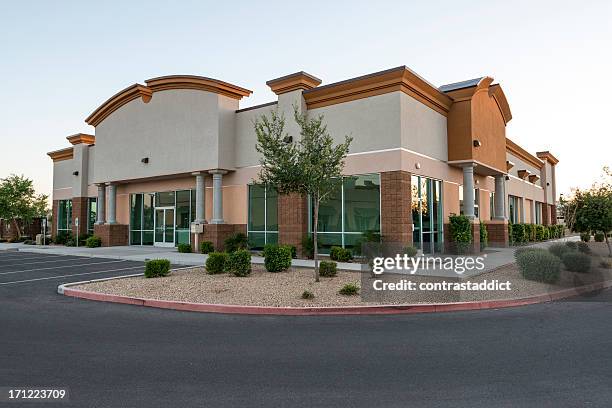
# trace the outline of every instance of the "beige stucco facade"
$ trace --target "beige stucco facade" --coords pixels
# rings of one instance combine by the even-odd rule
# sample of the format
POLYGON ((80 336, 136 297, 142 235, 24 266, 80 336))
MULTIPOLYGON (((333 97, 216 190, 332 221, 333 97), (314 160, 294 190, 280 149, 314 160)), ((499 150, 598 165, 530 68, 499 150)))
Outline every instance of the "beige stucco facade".
MULTIPOLYGON (((277 95, 277 100, 255 107, 240 109, 240 100, 251 93, 247 89, 204 77, 176 76, 147 80, 145 85, 136 84, 115 95, 86 119, 95 129, 95 135, 70 136, 72 147, 49 153, 53 160, 53 203, 78 197, 95 198, 104 193, 107 216, 111 207, 115 208, 113 224, 130 225, 130 197, 135 194, 187 190, 195 197, 198 187, 196 177, 204 178, 203 208, 204 222, 246 226, 249 221, 249 200, 248 185, 257 180, 259 160, 253 123, 260 117, 276 110, 286 117, 288 134, 299 139, 299 130, 293 118, 293 108, 310 117, 322 115, 329 132, 339 143, 347 134, 353 138, 344 170, 345 175, 400 173, 440 181, 443 223, 447 225, 449 215, 461 212, 459 197, 466 181, 478 192, 478 220, 507 222, 507 208, 494 212, 492 194, 503 194, 506 207, 510 195, 529 201, 521 218, 534 223, 533 205, 537 202, 547 206, 555 205, 555 157, 549 154, 542 159, 525 151, 505 138, 505 125, 512 117, 501 88, 488 77, 436 88, 404 66, 320 87, 321 81, 305 73, 298 73, 267 82, 277 95), (466 167, 473 170, 473 176, 466 176, 466 167)), ((381 204, 390 192, 381 191, 381 204)), ((385 222, 381 222, 380 233, 385 236, 385 222)))

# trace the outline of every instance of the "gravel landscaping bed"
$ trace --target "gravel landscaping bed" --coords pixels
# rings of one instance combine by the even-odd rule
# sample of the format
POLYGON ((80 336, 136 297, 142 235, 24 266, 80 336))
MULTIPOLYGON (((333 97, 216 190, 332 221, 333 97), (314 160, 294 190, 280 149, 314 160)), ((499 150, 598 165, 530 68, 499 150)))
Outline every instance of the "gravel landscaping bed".
POLYGON ((202 266, 173 272, 168 277, 148 279, 141 277, 128 278, 80 285, 75 287, 82 290, 141 298, 203 303, 264 306, 291 306, 296 307, 319 306, 336 306, 386 304, 433 303, 520 298, 612 279, 612 270, 598 266, 598 256, 593 256, 593 270, 586 274, 562 271, 560 281, 554 285, 525 280, 514 264, 468 279, 429 277, 410 275, 383 275, 384 282, 395 282, 405 279, 416 283, 427 282, 479 282, 495 280, 502 282, 511 281, 511 291, 395 291, 375 292, 372 288, 372 279, 370 275, 340 270, 335 278, 321 278, 320 282, 314 283, 312 270, 305 268, 292 268, 286 272, 274 273, 267 272, 261 265, 253 265, 252 275, 245 277, 235 277, 228 274, 208 275, 202 266), (338 294, 339 289, 347 283, 358 283, 362 288, 363 296, 345 296, 338 294), (300 299, 306 289, 315 295, 314 299, 300 299))

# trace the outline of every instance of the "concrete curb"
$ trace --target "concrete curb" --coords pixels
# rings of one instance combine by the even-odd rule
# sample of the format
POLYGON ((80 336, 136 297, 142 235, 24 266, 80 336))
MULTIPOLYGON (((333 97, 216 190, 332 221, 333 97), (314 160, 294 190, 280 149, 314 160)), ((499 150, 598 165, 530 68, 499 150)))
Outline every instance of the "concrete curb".
POLYGON ((289 315, 294 316, 317 315, 376 315, 425 313, 476 310, 493 309, 522 306, 553 301, 585 294, 591 292, 612 287, 612 280, 592 284, 524 298, 468 302, 419 304, 379 305, 366 306, 324 307, 275 307, 251 306, 196 303, 160 300, 113 295, 74 289, 70 287, 91 282, 119 279, 143 275, 138 274, 110 278, 71 283, 58 286, 58 293, 65 296, 98 301, 118 303, 184 311, 231 314, 262 315, 289 315))

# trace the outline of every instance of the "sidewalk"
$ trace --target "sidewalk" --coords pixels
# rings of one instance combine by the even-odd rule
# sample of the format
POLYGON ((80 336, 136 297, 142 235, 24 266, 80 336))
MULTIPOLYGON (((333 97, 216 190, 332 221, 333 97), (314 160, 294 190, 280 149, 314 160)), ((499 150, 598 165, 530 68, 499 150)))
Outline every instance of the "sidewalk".
MULTIPOLYGON (((90 257, 95 257, 136 261, 146 261, 152 259, 168 259, 173 264, 177 265, 200 266, 205 264, 208 255, 192 253, 179 253, 176 248, 132 246, 102 247, 97 248, 52 246, 40 246, 0 243, 0 250, 17 250, 25 252, 90 257)), ((467 278, 491 271, 503 266, 514 263, 514 251, 519 247, 510 247, 508 248, 486 248, 484 256, 485 268, 481 270, 475 270, 459 275, 452 271, 429 269, 430 270, 418 269, 414 275, 460 278, 467 278)), ((578 235, 529 245, 535 247, 546 248, 556 242, 579 241, 578 235)), ((338 262, 338 269, 352 271, 360 271, 366 266, 358 263, 346 263, 338 262)), ((292 266, 314 268, 314 260, 293 259, 292 266)), ((253 256, 251 261, 255 264, 264 264, 264 258, 260 256, 253 256)), ((400 270, 395 273, 410 274, 409 270, 400 270)), ((455 255, 441 254, 440 257, 458 257, 455 255)), ((438 258, 439 256, 428 256, 424 259, 438 258)))

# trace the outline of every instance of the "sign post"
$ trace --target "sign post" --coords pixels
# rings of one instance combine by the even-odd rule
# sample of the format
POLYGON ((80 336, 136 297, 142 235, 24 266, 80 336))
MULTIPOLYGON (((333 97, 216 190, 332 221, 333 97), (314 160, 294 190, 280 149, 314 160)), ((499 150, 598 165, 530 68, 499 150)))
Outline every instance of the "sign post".
POLYGON ((75 219, 75 225, 77 229, 76 232, 76 247, 80 246, 79 245, 79 219, 77 216, 75 219))

